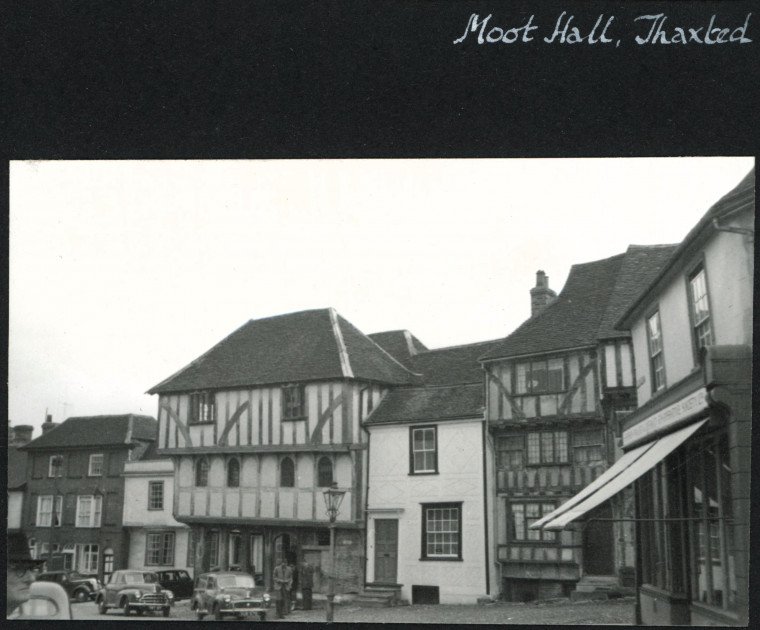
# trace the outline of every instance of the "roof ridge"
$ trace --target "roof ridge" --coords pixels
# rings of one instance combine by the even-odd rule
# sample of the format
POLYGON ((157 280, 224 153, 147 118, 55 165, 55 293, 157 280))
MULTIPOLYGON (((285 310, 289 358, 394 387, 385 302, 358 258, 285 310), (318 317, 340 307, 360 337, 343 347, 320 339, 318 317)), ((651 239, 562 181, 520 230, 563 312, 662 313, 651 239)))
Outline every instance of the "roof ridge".
POLYGON ((470 347, 480 345, 493 344, 502 341, 505 337, 501 337, 496 339, 483 341, 466 343, 448 346, 437 348, 433 348, 418 352, 417 356, 430 353, 448 350, 470 347))
POLYGON ((341 319, 350 325, 362 335, 371 343, 375 346, 387 357, 393 362, 402 368, 404 371, 413 376, 420 377, 424 375, 412 371, 397 359, 367 334, 364 333, 343 317, 338 314, 341 319))
POLYGON ((338 348, 339 357, 342 373, 345 378, 353 378, 354 375, 351 367, 350 360, 344 338, 339 325, 337 312, 332 306, 328 310, 331 326, 338 348))

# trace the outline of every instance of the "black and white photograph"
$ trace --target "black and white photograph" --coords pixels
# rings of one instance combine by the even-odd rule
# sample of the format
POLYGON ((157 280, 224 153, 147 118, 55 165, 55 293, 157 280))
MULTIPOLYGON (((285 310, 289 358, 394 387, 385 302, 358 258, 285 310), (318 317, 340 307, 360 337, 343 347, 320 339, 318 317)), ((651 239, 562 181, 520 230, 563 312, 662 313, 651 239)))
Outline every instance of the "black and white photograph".
POLYGON ((179 0, 59 0, 42 4, 10 0, 2 7, 3 138, 7 216, 7 619, 37 622, 367 624, 753 627, 752 476, 755 178, 760 24, 751 0, 606 2, 447 0, 179 0))

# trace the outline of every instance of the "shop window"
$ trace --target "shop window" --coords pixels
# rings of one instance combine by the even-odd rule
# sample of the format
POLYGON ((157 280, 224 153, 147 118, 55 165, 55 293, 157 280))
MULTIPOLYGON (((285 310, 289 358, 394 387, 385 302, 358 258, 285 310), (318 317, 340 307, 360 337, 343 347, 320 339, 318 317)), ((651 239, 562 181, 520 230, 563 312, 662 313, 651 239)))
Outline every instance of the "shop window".
POLYGON ((567 431, 543 431, 541 432, 529 432, 527 438, 527 463, 531 465, 568 463, 568 435, 567 431))
POLYGON ((662 337, 660 318, 659 311, 657 311, 647 319, 647 329, 651 376, 652 380, 652 391, 656 392, 664 388, 666 384, 662 337))
POLYGON ((410 428, 410 474, 424 474, 437 473, 437 428, 433 426, 431 427, 414 427, 410 428))
POLYGON ((281 393, 281 408, 283 420, 289 420, 302 419, 306 417, 305 406, 305 387, 302 385, 289 385, 282 388, 281 393))
POLYGON ((693 333, 695 345, 698 350, 713 343, 712 336, 710 311, 705 272, 704 268, 700 266, 689 278, 689 298, 692 321, 693 333))
POLYGON ((230 487, 235 487, 235 488, 240 486, 240 462, 235 458, 233 458, 228 461, 227 474, 227 486, 230 487))
POLYGON ((164 481, 149 481, 148 504, 148 510, 162 510, 164 506, 164 481))
POLYGON ((540 530, 532 530, 528 527, 534 522, 555 509, 555 503, 551 502, 510 502, 507 510, 511 520, 508 524, 508 529, 512 541, 525 542, 556 541, 557 536, 556 532, 540 530))
POLYGON ((321 457, 318 462, 318 487, 330 487, 333 482, 333 465, 331 460, 327 457, 321 457))
POLYGON ((195 392, 190 394, 189 423, 194 424, 213 423, 216 419, 216 415, 215 396, 213 392, 203 391, 205 392, 195 392))
POLYGON ((422 559, 462 559, 462 552, 461 503, 450 503, 446 504, 422 504, 422 559))
POLYGON ((204 457, 196 462, 196 466, 195 483, 196 487, 206 487, 208 484, 209 469, 209 465, 208 461, 204 457))
POLYGON ((497 443, 497 466, 500 468, 522 468, 524 461, 525 440, 523 435, 519 436, 507 436, 498 438, 497 443))
POLYGON ((603 438, 602 431, 598 429, 590 430, 575 431, 573 434, 573 442, 574 460, 576 464, 587 464, 604 460, 603 443, 603 438))
POLYGON ((291 488, 295 486, 295 467, 293 459, 289 457, 284 457, 280 463, 280 487, 289 487, 291 488))

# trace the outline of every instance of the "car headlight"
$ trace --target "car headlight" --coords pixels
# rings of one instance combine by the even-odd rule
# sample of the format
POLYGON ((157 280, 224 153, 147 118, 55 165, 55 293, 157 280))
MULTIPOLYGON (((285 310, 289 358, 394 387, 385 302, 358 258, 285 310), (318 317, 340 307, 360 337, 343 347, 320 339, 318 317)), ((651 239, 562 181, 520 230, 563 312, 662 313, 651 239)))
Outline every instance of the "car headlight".
POLYGON ((231 597, 228 595, 224 595, 223 598, 222 598, 225 603, 229 603, 231 601, 231 597))
POLYGON ((171 591, 167 589, 164 589, 164 593, 165 592, 168 599, 173 600, 174 598, 174 593, 171 591))
POLYGON ((268 602, 270 601, 270 597, 269 593, 264 593, 263 597, 264 601, 268 602))

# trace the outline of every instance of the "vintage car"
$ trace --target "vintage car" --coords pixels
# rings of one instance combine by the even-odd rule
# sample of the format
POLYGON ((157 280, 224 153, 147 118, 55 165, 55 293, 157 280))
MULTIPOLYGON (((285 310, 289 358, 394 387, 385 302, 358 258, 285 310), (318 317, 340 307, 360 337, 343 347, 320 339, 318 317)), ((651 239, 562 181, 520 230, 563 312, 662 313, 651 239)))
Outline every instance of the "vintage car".
POLYGON ((100 614, 106 614, 109 608, 118 608, 127 616, 133 611, 139 615, 147 611, 162 612, 164 617, 168 617, 174 601, 174 596, 172 592, 161 587, 158 576, 155 572, 138 570, 116 570, 110 577, 108 581, 98 594, 96 601, 100 614))
POLYGON ((255 617, 262 621, 266 620, 266 616, 270 603, 270 597, 261 586, 257 586, 254 579, 250 574, 232 571, 204 573, 195 579, 195 586, 191 608, 196 614, 198 619, 202 620, 206 615, 213 615, 216 620, 220 620, 227 616, 234 616, 238 618, 255 617))
POLYGON ((72 616, 69 595, 63 587, 53 582, 47 581, 35 581, 30 586, 30 599, 23 603, 16 613, 8 617, 14 619, 49 620, 62 619, 71 620, 72 616))
POLYGON ((66 591, 70 597, 78 602, 84 602, 95 598, 102 585, 95 576, 85 576, 73 571, 59 570, 57 571, 49 571, 41 573, 36 577, 37 581, 52 582, 60 584, 66 591))
POLYGON ((163 588, 170 590, 174 595, 175 601, 182 599, 189 599, 193 596, 194 582, 186 570, 174 569, 160 570, 156 571, 159 578, 159 582, 163 588))

